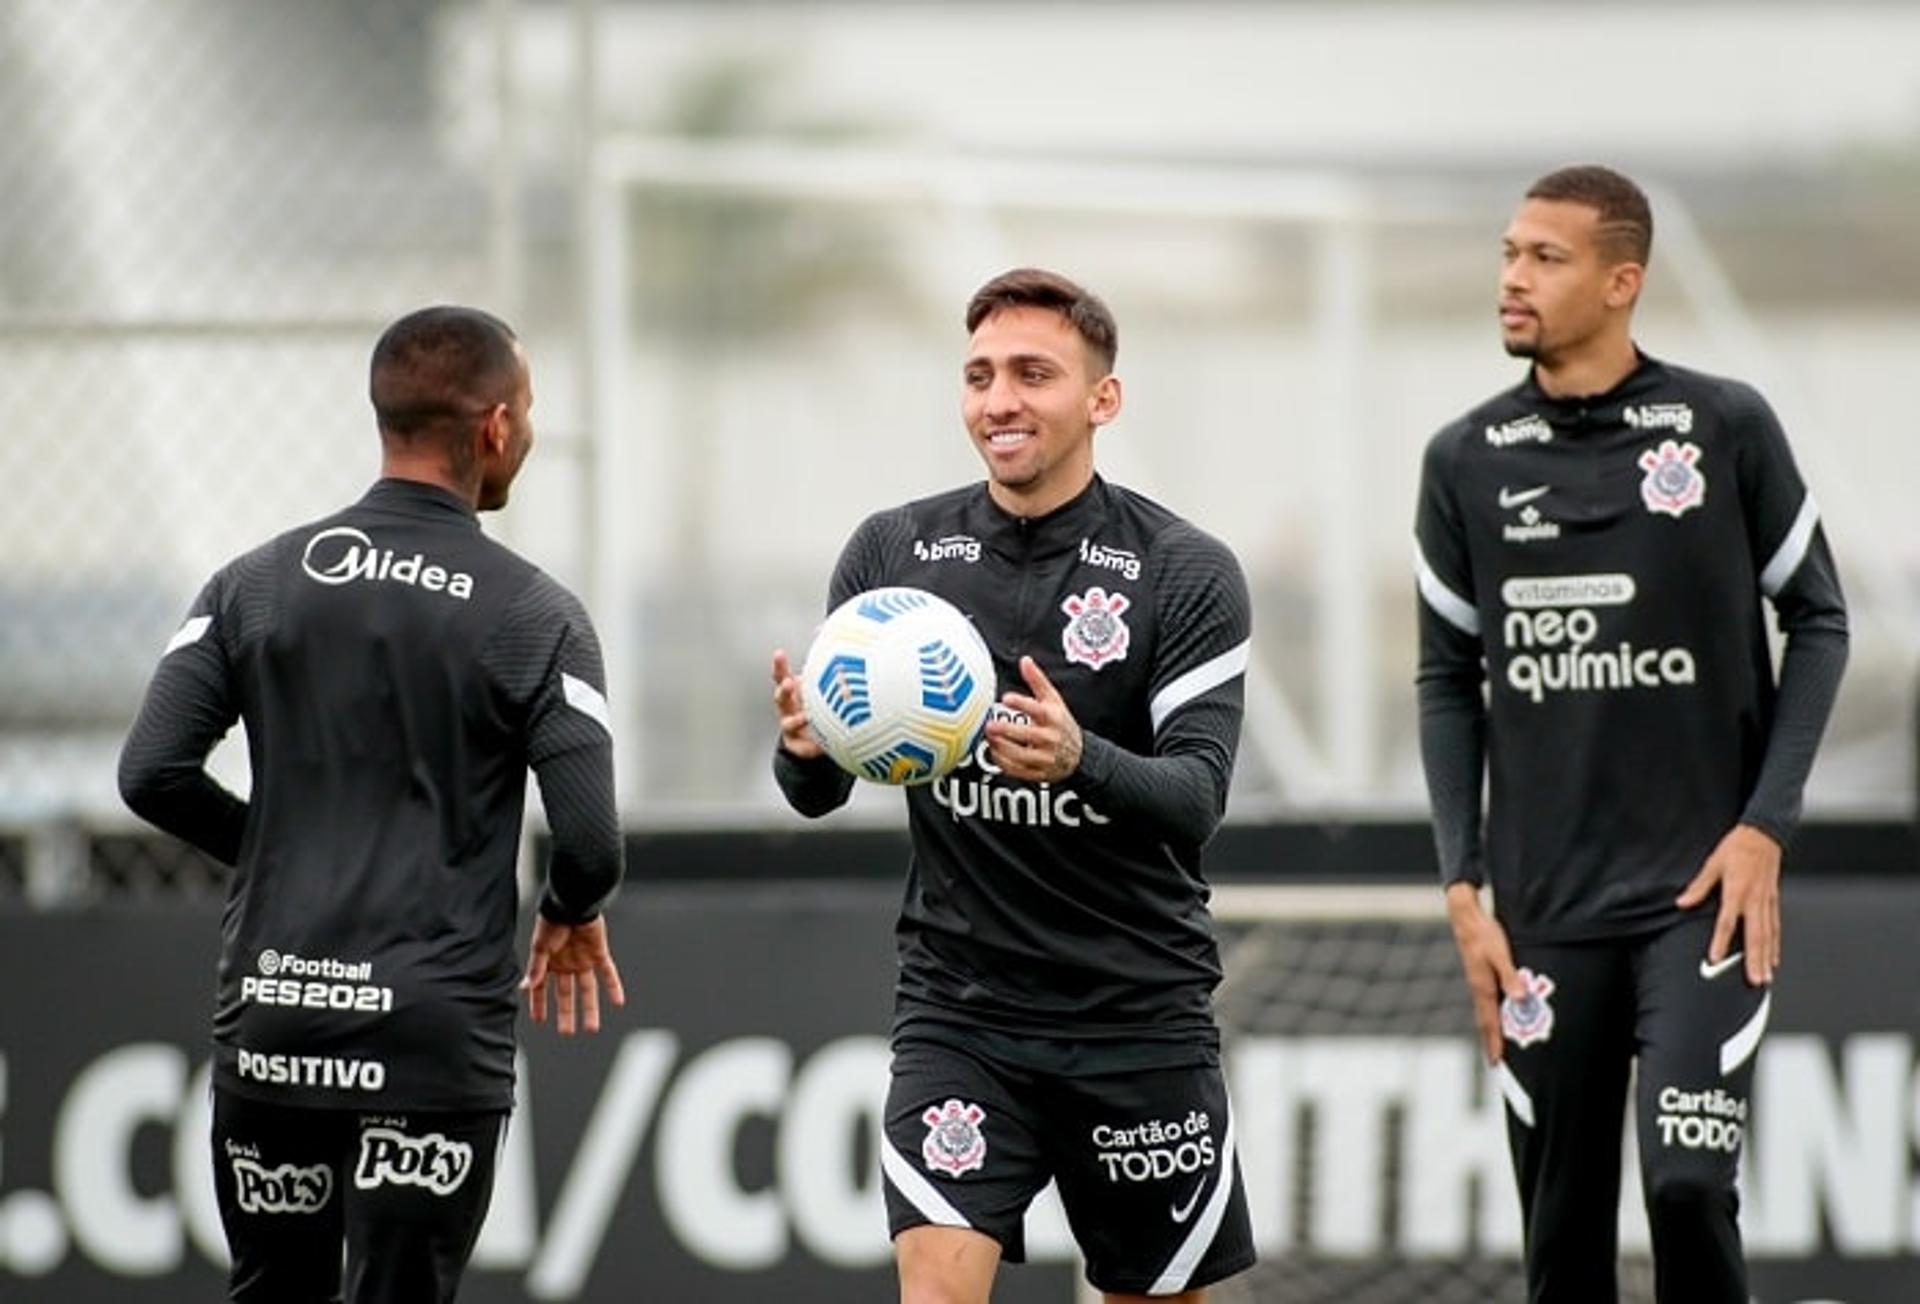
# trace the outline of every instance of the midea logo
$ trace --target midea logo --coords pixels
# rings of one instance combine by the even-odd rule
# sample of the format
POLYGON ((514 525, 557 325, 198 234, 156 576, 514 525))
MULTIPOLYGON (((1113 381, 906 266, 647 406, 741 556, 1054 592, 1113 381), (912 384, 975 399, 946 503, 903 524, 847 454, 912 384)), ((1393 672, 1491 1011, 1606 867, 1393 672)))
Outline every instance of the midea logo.
POLYGON ((390 549, 378 548, 366 533, 352 526, 337 526, 318 532, 306 543, 301 564, 308 577, 319 583, 335 587, 355 581, 392 582, 448 594, 459 599, 470 599, 473 591, 473 575, 428 563, 420 552, 400 558, 390 549))

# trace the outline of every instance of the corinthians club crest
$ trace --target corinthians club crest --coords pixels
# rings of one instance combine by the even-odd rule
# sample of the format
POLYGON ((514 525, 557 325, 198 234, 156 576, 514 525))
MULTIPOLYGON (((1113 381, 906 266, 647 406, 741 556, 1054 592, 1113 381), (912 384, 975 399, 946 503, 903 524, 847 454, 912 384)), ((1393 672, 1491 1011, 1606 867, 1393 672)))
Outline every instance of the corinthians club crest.
POLYGON ((1554 1012, 1548 999, 1556 988, 1555 980, 1543 973, 1537 974, 1525 967, 1518 969, 1518 975, 1526 991, 1520 999, 1503 998, 1499 1009, 1504 1036, 1521 1047, 1548 1040, 1553 1030, 1554 1012))
POLYGON ((1676 518, 1703 502, 1706 486, 1705 478, 1698 468, 1701 451, 1693 442, 1680 443, 1670 439, 1661 441, 1657 448, 1643 452, 1637 462, 1646 473, 1641 485, 1641 495, 1649 512, 1669 515, 1676 518))
POLYGON ((1060 605, 1069 620, 1062 634, 1064 652, 1069 662, 1082 664, 1096 670, 1111 662, 1123 660, 1128 650, 1130 631, 1121 617, 1132 605, 1130 599, 1122 593, 1108 594, 1104 588, 1095 585, 1080 595, 1070 595, 1060 605))
POLYGON ((921 1114, 929 1129, 922 1148, 924 1160, 929 1170, 944 1173, 955 1177, 983 1167, 987 1147, 985 1137, 979 1126, 986 1116, 983 1110, 975 1104, 949 1099, 941 1106, 931 1106, 921 1114))

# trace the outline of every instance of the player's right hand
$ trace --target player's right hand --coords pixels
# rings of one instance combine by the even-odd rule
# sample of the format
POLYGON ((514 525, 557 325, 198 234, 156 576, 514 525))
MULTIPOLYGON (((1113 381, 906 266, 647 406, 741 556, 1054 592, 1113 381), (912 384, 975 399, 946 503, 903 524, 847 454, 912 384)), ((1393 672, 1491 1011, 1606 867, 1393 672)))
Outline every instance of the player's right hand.
POLYGON ((1503 996, 1518 1000, 1526 996, 1526 989, 1519 976, 1504 929, 1480 907, 1478 890, 1472 883, 1458 882, 1449 885, 1446 892, 1448 915, 1471 996, 1475 1018, 1489 1066, 1501 1063, 1505 1049, 1500 1010, 1503 996))
POLYGON ((815 759, 826 754, 810 729, 799 680, 790 667, 788 656, 784 649, 775 649, 772 662, 773 697, 781 735, 781 747, 790 754, 802 759, 815 759))
POLYGON ((613 1005, 625 1005, 624 987, 613 957, 604 916, 580 925, 561 925, 536 914, 529 952, 529 962, 519 987, 527 994, 531 1019, 537 1023, 548 1021, 550 986, 556 1026, 562 1036, 571 1036, 582 1026, 587 1033, 597 1033, 601 1025, 599 995, 603 985, 613 1005))

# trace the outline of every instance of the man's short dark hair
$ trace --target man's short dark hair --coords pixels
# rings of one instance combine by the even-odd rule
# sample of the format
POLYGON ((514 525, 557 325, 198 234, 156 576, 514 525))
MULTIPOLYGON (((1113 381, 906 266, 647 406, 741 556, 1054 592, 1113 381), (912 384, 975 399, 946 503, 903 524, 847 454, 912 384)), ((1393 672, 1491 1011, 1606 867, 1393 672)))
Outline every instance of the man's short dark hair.
POLYGON ((1117 354, 1117 326, 1110 310, 1098 296, 1064 276, 1038 268, 1016 268, 995 277, 977 290, 968 305, 965 317, 966 329, 972 334, 985 319, 1002 310, 1015 307, 1036 307, 1057 311, 1073 326, 1099 364, 1102 376, 1112 370, 1117 354))
POLYGON ((478 416, 494 404, 511 400, 519 371, 514 332, 503 322, 485 311, 468 307, 441 305, 417 310, 390 324, 374 348, 370 368, 370 396, 382 435, 408 441, 452 431, 462 419, 478 416))
POLYGON ((1534 181, 1525 198, 1575 203, 1594 209, 1598 216, 1596 242, 1605 256, 1616 262, 1632 262, 1644 266, 1649 262, 1653 232, 1653 221, 1648 197, 1634 181, 1617 171, 1599 165, 1576 165, 1555 170, 1534 181))

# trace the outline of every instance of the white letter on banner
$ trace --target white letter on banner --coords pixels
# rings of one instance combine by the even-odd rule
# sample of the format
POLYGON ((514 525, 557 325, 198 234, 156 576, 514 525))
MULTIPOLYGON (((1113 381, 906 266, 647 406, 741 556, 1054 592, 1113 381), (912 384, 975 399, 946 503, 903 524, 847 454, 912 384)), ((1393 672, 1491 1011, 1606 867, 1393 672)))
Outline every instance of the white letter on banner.
POLYGON ((180 1213, 169 1195, 142 1198, 133 1187, 128 1163, 134 1134, 144 1122, 173 1122, 180 1109, 189 1068, 185 1054, 176 1046, 150 1042, 125 1045, 105 1054, 84 1069, 71 1086, 56 1121, 53 1142, 53 1181, 75 1239, 100 1267, 129 1276, 161 1275, 177 1268, 183 1256, 184 1240, 180 1213))
POLYGON ((776 1264, 786 1253, 789 1236, 777 1191, 745 1192, 736 1184, 733 1159, 735 1137, 744 1118, 756 1114, 776 1120, 792 1074, 792 1052, 783 1042, 763 1036, 720 1042, 686 1064, 663 1108, 655 1140, 656 1190, 665 1219, 680 1241, 709 1264, 736 1271, 763 1269, 776 1264))
POLYGON ((1848 1037, 1841 1046, 1841 1083, 1835 1083, 1826 1042, 1817 1035, 1772 1036, 1759 1057, 1753 1094, 1756 1102, 1751 1143, 1754 1245, 1774 1254, 1810 1254, 1819 1248, 1822 1213, 1831 1232, 1834 1248, 1844 1254, 1894 1254, 1902 1247, 1911 1161, 1905 1126, 1913 1047, 1905 1034, 1879 1033, 1848 1037))
POLYGON ((780 1185, 792 1226, 803 1243, 823 1261, 840 1267, 866 1268, 887 1262, 891 1254, 876 1146, 889 1084, 890 1049, 884 1037, 852 1036, 826 1044, 803 1066, 789 1097, 779 1133, 776 1159, 780 1185), (866 1163, 856 1170, 855 1155, 865 1155, 866 1163))

